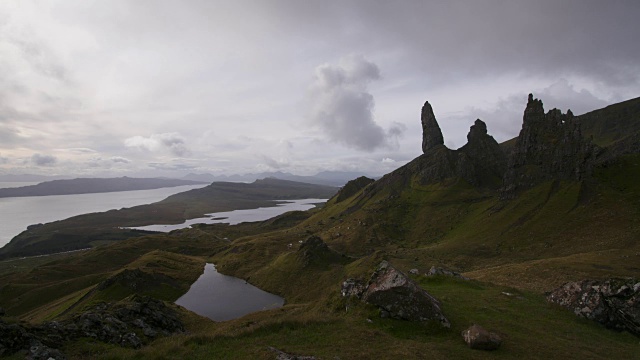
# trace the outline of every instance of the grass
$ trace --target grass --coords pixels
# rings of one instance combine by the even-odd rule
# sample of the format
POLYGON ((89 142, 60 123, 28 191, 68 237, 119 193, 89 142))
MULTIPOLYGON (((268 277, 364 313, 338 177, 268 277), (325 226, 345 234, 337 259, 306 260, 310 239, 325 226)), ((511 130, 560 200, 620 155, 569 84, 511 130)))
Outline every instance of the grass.
POLYGON ((633 358, 636 354, 638 341, 633 335, 609 331, 596 324, 578 319, 567 310, 547 304, 542 296, 535 293, 473 281, 463 281, 452 278, 419 276, 415 279, 428 291, 441 300, 444 312, 453 324, 449 329, 397 320, 380 318, 376 309, 357 301, 352 302, 348 313, 341 307, 302 305, 288 305, 281 309, 247 315, 243 318, 221 323, 208 322, 194 315, 185 315, 188 334, 159 339, 151 345, 138 350, 124 349, 109 345, 81 342, 73 344, 65 349, 72 358, 117 359, 133 358, 156 359, 202 358, 231 359, 272 359, 276 357, 269 347, 300 355, 311 355, 327 359, 338 357, 344 359, 396 358, 411 359, 489 359, 579 358, 586 359, 633 358), (494 352, 485 352, 468 349, 459 333, 474 322, 500 334, 505 339, 500 349, 494 352))

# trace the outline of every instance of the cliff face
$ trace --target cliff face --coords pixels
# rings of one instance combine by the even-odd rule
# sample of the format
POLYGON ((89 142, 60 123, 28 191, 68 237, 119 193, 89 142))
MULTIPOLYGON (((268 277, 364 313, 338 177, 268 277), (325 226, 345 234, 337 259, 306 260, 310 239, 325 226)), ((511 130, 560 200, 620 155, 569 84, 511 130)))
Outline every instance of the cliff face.
POLYGON ((581 181, 591 174, 595 158, 596 148, 591 142, 583 137, 579 122, 573 115, 569 109, 565 115, 558 109, 551 110, 545 114, 542 101, 530 94, 523 118, 523 125, 511 154, 503 181, 502 198, 512 198, 520 191, 552 179, 581 181))
POLYGON ((456 150, 448 149, 444 144, 444 139, 430 103, 426 101, 421 112, 421 121, 423 130, 422 145, 423 154, 404 166, 387 175, 372 185, 372 191, 380 187, 401 190, 412 181, 425 185, 462 179, 475 187, 497 190, 502 199, 512 199, 520 192, 550 180, 581 181, 590 177, 595 166, 612 161, 621 155, 640 152, 640 135, 638 121, 640 98, 577 117, 569 110, 566 114, 555 108, 545 113, 542 101, 530 94, 524 111, 522 127, 519 136, 500 145, 488 132, 486 123, 479 119, 474 122, 467 136, 468 143, 456 150), (595 137, 599 142, 608 141, 607 147, 598 147, 591 139, 595 137), (589 137, 584 136, 581 127, 585 123, 589 137), (609 130, 609 124, 615 128, 609 130))
POLYGON ((494 138, 488 134, 486 124, 478 118, 471 127, 467 137, 468 143, 458 150, 452 150, 445 147, 442 134, 430 104, 426 102, 422 109, 421 116, 423 131, 423 150, 424 154, 409 164, 411 171, 418 174, 421 182, 425 184, 438 182, 454 178, 461 178, 475 186, 492 188, 498 186, 506 169, 506 156, 494 138))

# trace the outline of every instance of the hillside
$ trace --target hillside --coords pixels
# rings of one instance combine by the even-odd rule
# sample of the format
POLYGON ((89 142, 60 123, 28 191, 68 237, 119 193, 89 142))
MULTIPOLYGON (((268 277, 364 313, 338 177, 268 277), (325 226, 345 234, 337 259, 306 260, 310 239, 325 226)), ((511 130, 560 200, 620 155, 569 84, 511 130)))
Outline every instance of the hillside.
MULTIPOLYGON (((48 261, 29 259, 0 262, 0 304, 12 319, 38 324, 52 319, 64 323, 104 302, 128 306, 137 302, 135 295, 150 295, 171 303, 196 277, 204 262, 213 262, 221 273, 233 275, 287 299, 284 308, 251 314, 235 320, 215 323, 176 307, 187 333, 151 339, 140 334, 146 345, 138 349, 84 338, 50 343, 71 358, 210 358, 275 359, 278 355, 274 348, 290 354, 347 359, 394 358, 476 359, 493 358, 605 359, 637 357, 638 338, 629 331, 614 331, 548 302, 544 294, 569 281, 640 278, 640 184, 640 154, 630 146, 620 152, 619 141, 598 141, 600 135, 623 140, 637 135, 635 119, 620 114, 633 114, 636 101, 623 102, 579 117, 555 109, 545 112, 542 101, 530 96, 525 108, 521 133, 507 145, 497 144, 483 120, 476 120, 470 127, 467 144, 456 150, 447 148, 429 102, 422 107, 423 155, 376 181, 364 178, 351 181, 322 208, 309 212, 292 212, 264 222, 235 225, 204 225, 171 233, 133 237, 48 261), (384 308, 341 294, 345 280, 366 282, 374 277, 383 259, 408 275, 414 285, 437 299, 450 327, 431 321, 415 322, 394 318, 384 308), (479 324, 502 337, 502 345, 493 353, 468 348, 459 334, 473 324, 479 324), (622 134, 609 129, 609 122, 622 123, 622 134), (132 278, 149 284, 141 289, 129 285, 132 278), (439 275, 427 275, 432 267, 444 269, 439 275)), ((242 205, 247 193, 266 199, 278 185, 267 179, 264 184, 244 184, 242 189, 223 183, 164 200, 168 210, 189 203, 180 213, 199 212, 198 198, 226 193, 242 205)), ((101 220, 97 217, 81 217, 46 231, 62 231, 77 224, 124 223, 132 218, 121 216, 101 220)), ((634 306, 628 320, 634 325, 638 320, 640 286, 633 286, 617 294, 634 306)), ((303 184, 293 192, 305 191, 303 184)))
POLYGON ((81 215, 55 222, 33 226, 15 237, 0 250, 0 259, 13 257, 39 255, 87 248, 96 245, 147 234, 150 232, 121 228, 157 224, 178 224, 187 219, 202 217, 208 213, 273 206, 275 200, 315 198, 330 198, 338 188, 273 179, 262 179, 249 184, 243 183, 219 182, 213 183, 208 186, 176 194, 156 203, 97 213, 81 215))
POLYGON ((204 184, 206 182, 175 179, 147 178, 136 178, 122 177, 120 178, 84 178, 57 180, 47 181, 34 185, 12 188, 6 188, 0 189, 0 198, 9 197, 39 196, 62 195, 112 192, 155 189, 160 188, 204 184))

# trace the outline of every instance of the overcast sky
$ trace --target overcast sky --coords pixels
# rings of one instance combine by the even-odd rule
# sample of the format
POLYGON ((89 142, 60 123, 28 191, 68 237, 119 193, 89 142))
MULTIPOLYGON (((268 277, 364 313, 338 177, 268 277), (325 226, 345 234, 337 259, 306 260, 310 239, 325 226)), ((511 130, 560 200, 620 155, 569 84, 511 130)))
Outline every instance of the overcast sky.
POLYGON ((375 175, 391 171, 421 154, 420 110, 426 99, 431 103, 444 134, 446 145, 454 149, 464 145, 469 127, 477 117, 487 122, 489 133, 500 142, 518 135, 528 92, 543 100, 546 110, 558 108, 580 114, 640 95, 640 1, 558 1, 342 1, 241 1, 77 0, 52 1, 4 0, 0 2, 0 173, 96 176, 181 176, 189 172, 227 174, 280 170, 305 175, 324 170, 354 170, 375 175))

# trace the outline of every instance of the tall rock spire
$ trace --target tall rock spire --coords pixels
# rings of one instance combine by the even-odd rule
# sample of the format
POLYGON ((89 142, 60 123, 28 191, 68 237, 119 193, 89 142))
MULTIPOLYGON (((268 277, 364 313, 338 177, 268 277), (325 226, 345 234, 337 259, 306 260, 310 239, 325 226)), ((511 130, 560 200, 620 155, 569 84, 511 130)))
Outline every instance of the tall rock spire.
POLYGON ((422 108, 421 117, 422 127, 423 131, 423 135, 422 148, 424 154, 430 149, 436 146, 444 144, 443 136, 440 128, 437 122, 431 106, 427 100, 422 108))

